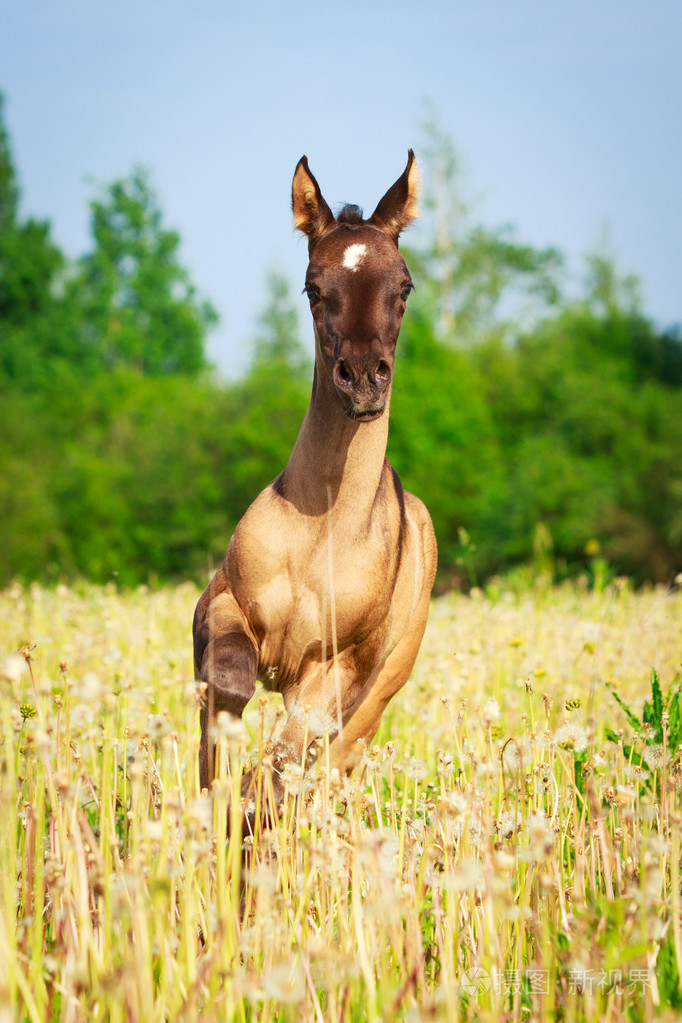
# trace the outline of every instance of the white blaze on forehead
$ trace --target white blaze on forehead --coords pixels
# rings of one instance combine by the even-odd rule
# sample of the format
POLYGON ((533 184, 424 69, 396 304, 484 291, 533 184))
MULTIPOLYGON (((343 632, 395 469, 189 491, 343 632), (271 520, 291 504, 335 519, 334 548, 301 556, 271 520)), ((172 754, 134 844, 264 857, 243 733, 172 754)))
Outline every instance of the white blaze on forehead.
POLYGON ((344 253, 343 262, 344 267, 354 271, 359 267, 366 253, 366 244, 355 243, 347 247, 344 253))

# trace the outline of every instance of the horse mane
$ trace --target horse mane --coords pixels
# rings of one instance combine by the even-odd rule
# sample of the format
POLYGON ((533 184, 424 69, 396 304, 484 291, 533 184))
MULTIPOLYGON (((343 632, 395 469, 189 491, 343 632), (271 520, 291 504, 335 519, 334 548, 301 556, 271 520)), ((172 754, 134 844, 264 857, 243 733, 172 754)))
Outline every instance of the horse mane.
POLYGON ((359 225, 363 223, 363 211, 360 206, 353 204, 345 204, 337 215, 337 221, 339 224, 354 225, 359 225))

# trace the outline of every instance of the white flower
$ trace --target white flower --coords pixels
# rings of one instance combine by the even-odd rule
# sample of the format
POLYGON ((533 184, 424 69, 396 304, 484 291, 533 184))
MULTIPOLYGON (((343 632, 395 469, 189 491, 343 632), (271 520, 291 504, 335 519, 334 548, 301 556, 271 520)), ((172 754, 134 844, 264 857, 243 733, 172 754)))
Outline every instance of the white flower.
POLYGON ((171 726, 166 717, 160 714, 148 715, 148 719, 147 730, 151 738, 157 740, 170 733, 171 726))
POLYGON ((474 858, 463 858, 457 865, 453 873, 452 880, 453 885, 457 890, 464 891, 472 891, 483 886, 484 876, 483 869, 480 861, 474 858))
POLYGON ((407 771, 407 776, 413 780, 418 782, 424 780, 428 775, 428 770, 424 762, 412 756, 407 771))
POLYGON ((504 811, 496 823, 496 828, 500 837, 505 838, 510 837, 518 828, 520 823, 517 818, 517 814, 510 811, 504 811))
POLYGON ((213 813, 213 809, 211 801, 207 796, 194 798, 189 804, 187 811, 187 823, 195 830, 210 830, 212 825, 213 813))
POLYGON ((472 816, 469 821, 468 832, 469 841, 474 845, 478 845, 484 838, 484 830, 483 825, 479 817, 475 816, 472 816))
POLYGON ((646 746, 643 754, 643 758, 648 766, 653 770, 663 767, 667 762, 668 758, 665 752, 662 744, 654 744, 646 746))
POLYGON ((587 735, 584 729, 576 723, 572 722, 568 722, 555 731, 554 739, 557 745, 564 749, 580 752, 586 749, 587 745, 587 735))
POLYGON ((302 972, 296 963, 282 963, 272 967, 265 975, 263 979, 263 985, 269 997, 279 1002, 289 1004, 296 1004, 304 998, 305 988, 302 972))
POLYGON ((12 683, 18 682, 26 669, 26 661, 20 654, 11 654, 4 662, 0 670, 0 677, 12 683))
POLYGON ((106 694, 106 687, 94 672, 87 672, 80 681, 76 681, 72 683, 72 687, 78 699, 87 704, 92 704, 99 703, 106 694))
POLYGON ((242 719, 224 711, 220 711, 217 716, 215 725, 212 730, 214 739, 227 738, 229 743, 242 743, 246 741, 246 729, 242 719))
POLYGON ((500 714, 499 706, 497 700, 493 698, 487 701, 483 707, 481 713, 482 718, 485 724, 489 726, 495 723, 499 720, 500 714))
POLYGON ((532 758, 532 754, 531 743, 528 736, 524 736, 521 740, 512 739, 504 745, 503 759, 505 766, 512 768, 527 767, 531 764, 532 758))

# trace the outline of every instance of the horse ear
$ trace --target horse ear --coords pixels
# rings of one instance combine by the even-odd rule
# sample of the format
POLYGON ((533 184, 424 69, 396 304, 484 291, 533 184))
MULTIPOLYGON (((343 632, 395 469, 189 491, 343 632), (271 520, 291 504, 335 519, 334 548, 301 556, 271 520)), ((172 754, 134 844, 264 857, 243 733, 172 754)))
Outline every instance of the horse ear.
POLYGON ((385 231, 397 241, 400 234, 418 215, 419 170, 413 151, 409 148, 407 165, 402 175, 391 187, 380 201, 368 222, 385 231))
POLYGON ((308 236, 311 245, 318 240, 334 222, 334 217, 330 208, 324 199, 317 181, 309 169, 307 157, 303 156, 299 161, 296 168, 292 184, 292 205, 294 224, 296 228, 308 236))

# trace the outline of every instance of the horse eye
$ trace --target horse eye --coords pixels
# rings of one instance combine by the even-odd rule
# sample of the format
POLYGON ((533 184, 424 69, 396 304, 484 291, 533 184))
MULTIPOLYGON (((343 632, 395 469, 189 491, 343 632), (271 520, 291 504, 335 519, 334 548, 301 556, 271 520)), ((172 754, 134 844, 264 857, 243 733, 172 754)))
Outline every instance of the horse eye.
POLYGON ((311 306, 315 304, 319 301, 320 297, 320 293, 316 288, 311 285, 306 285, 303 290, 306 295, 308 296, 311 306))
POLYGON ((405 302, 408 299, 410 292, 414 290, 414 286, 412 283, 408 283, 402 288, 401 293, 401 297, 405 302))

